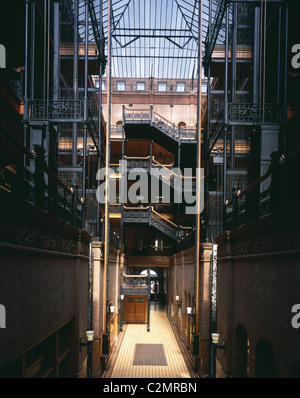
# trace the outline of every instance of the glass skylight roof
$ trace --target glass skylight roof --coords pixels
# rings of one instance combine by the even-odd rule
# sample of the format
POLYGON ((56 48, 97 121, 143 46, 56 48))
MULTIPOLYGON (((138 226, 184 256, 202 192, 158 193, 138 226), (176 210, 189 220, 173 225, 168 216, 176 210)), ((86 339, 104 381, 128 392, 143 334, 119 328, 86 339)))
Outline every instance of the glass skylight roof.
MULTIPOLYGON (((112 12, 111 34, 112 40, 112 77, 146 78, 150 77, 159 78, 197 78, 198 40, 198 33, 199 27, 198 16, 200 4, 199 0, 111 0, 112 12)), ((94 9, 99 31, 100 31, 101 11, 102 6, 102 19, 104 36, 107 40, 108 28, 108 0, 91 0, 90 3, 94 9)), ((205 54, 205 42, 207 38, 209 15, 209 0, 203 0, 202 11, 202 50, 205 54)), ((85 33, 85 0, 79 0, 80 37, 84 41, 85 33)), ((220 7, 224 6, 226 0, 211 0, 211 20, 214 21, 220 12, 220 7)), ((224 31, 224 24, 220 23, 218 38, 218 43, 224 43, 225 36, 224 31)), ((90 19, 89 28, 89 42, 95 42, 95 32, 90 19)))

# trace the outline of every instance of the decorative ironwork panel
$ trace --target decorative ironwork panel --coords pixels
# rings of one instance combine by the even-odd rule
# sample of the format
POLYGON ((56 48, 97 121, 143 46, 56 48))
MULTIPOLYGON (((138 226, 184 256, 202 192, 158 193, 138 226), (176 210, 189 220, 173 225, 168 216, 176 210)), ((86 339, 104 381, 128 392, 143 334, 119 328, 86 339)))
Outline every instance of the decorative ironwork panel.
POLYGON ((80 100, 74 100, 65 99, 61 100, 53 100, 49 101, 39 100, 29 100, 29 119, 43 119, 56 120, 75 119, 82 120, 83 116, 83 102, 80 100))
POLYGON ((229 103, 228 110, 228 117, 229 122, 254 123, 252 124, 261 123, 279 123, 281 118, 281 105, 274 103, 264 104, 264 106, 258 104, 252 103, 229 103))

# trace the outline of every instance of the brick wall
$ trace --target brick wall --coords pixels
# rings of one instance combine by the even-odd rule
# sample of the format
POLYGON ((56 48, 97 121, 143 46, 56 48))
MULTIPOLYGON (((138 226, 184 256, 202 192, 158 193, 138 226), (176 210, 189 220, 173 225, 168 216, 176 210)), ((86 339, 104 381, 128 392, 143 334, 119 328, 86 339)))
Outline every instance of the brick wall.
MULTIPOLYGON (((195 285, 194 286, 195 276, 195 247, 174 255, 168 271, 168 312, 171 319, 173 321, 180 336, 183 340, 186 347, 192 356, 191 336, 195 327, 194 325, 195 319, 187 315, 187 307, 194 307, 195 285), (177 295, 182 300, 179 306, 175 298, 177 295)), ((208 374, 209 358, 209 352, 208 348, 209 340, 209 290, 210 270, 211 244, 203 244, 201 247, 201 258, 199 266, 199 276, 198 285, 199 299, 197 317, 198 328, 196 332, 199 336, 199 357, 201 361, 195 361, 195 366, 200 374, 208 374), (201 367, 198 366, 201 362, 201 367)))
POLYGON ((291 368, 300 358, 298 347, 300 346, 300 336, 299 329, 294 329, 291 324, 292 315, 291 309, 294 304, 299 303, 299 285, 300 281, 299 266, 300 255, 299 246, 300 241, 299 208, 291 207, 276 214, 271 215, 226 234, 222 235, 217 239, 218 247, 218 301, 217 312, 218 330, 221 340, 225 339, 227 346, 226 355, 219 351, 218 355, 225 372, 233 377, 237 376, 236 351, 236 330, 238 325, 243 325, 247 332, 249 339, 249 377, 255 377, 256 345, 260 339, 267 339, 274 349, 275 363, 279 377, 290 377, 291 368))
POLYGON ((105 326, 105 318, 104 313, 105 309, 106 294, 104 298, 104 243, 95 241, 93 244, 93 327, 95 340, 93 344, 93 375, 98 376, 104 369, 109 358, 110 357, 101 357, 102 353, 102 337, 106 330, 110 333, 110 345, 112 350, 118 336, 119 330, 119 301, 120 271, 127 266, 123 255, 121 255, 119 251, 109 246, 108 266, 107 271, 107 288, 108 304, 115 306, 115 314, 113 317, 107 314, 106 320, 107 322, 107 330, 105 326))
POLYGON ((1 191, 0 232, 0 261, 1 267, 0 290, 0 303, 5 306, 7 317, 6 329, 0 329, 0 367, 19 356, 35 344, 72 319, 74 324, 71 345, 72 354, 74 359, 73 368, 73 375, 79 375, 84 355, 78 350, 80 337, 84 337, 87 326, 88 282, 88 247, 90 236, 51 216, 35 207, 16 198, 6 192, 1 191))

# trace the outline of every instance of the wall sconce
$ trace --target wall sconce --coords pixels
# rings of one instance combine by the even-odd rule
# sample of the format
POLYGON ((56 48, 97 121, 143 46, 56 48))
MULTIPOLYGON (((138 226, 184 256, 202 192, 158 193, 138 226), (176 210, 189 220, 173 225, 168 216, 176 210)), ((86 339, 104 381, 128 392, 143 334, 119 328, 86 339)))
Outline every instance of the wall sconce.
POLYGON ((218 345, 219 341, 219 336, 221 336, 217 333, 213 333, 211 334, 212 342, 214 347, 217 348, 224 350, 224 354, 226 354, 226 342, 227 341, 223 340, 223 344, 222 346, 218 345))
POLYGON ((89 330, 91 331, 86 331, 87 343, 83 343, 82 340, 82 336, 80 339, 80 350, 81 352, 81 347, 84 347, 93 342, 94 332, 95 331, 89 330))
POLYGON ((195 316, 194 315, 192 312, 192 307, 187 307, 187 314, 191 316, 195 316))
POLYGON ((115 306, 111 306, 109 307, 110 309, 110 314, 113 315, 115 310, 115 306))
POLYGON ((181 307, 182 302, 182 298, 181 300, 179 296, 176 296, 176 301, 179 307, 180 305, 181 307))
POLYGON ((120 295, 120 298, 123 302, 124 298, 124 295, 120 295))
POLYGON ((94 334, 94 331, 90 330, 88 331, 86 331, 87 343, 82 343, 82 338, 80 338, 80 351, 83 346, 87 346, 87 352, 88 356, 87 363, 87 376, 88 378, 92 378, 92 346, 94 334))

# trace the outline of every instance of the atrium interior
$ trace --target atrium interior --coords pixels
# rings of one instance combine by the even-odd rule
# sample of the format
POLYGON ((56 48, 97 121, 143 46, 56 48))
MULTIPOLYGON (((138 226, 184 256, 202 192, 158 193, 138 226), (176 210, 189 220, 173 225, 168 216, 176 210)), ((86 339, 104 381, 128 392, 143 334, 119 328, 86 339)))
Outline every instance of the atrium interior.
POLYGON ((300 306, 299 301, 300 265, 299 157, 300 153, 300 63, 295 62, 299 40, 296 0, 19 0, 1 4, 0 25, 0 266, 0 378, 74 378, 147 377, 198 378, 300 378, 300 306))

